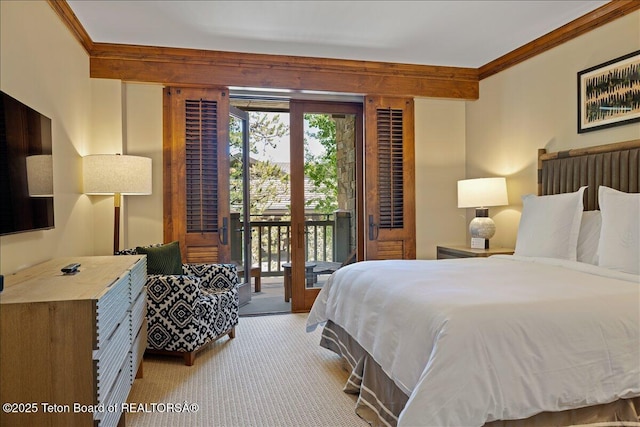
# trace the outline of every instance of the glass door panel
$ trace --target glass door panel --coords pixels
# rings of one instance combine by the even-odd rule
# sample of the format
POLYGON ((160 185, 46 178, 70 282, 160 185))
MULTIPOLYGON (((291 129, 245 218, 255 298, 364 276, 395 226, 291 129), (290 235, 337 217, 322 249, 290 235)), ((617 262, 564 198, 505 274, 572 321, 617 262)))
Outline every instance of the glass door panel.
POLYGON ((291 150, 292 227, 295 245, 292 249, 292 292, 293 300, 292 311, 307 311, 331 273, 340 268, 357 246, 358 166, 358 151, 357 136, 361 131, 358 127, 362 124, 359 106, 348 104, 291 102, 291 150))
POLYGON ((245 166, 250 164, 249 157, 249 114, 233 106, 230 106, 229 146, 230 162, 230 200, 231 208, 230 241, 231 261, 238 266, 238 273, 242 280, 239 290, 239 298, 240 306, 248 303, 251 299, 251 273, 252 264, 250 214, 249 206, 250 202, 249 168, 245 166))

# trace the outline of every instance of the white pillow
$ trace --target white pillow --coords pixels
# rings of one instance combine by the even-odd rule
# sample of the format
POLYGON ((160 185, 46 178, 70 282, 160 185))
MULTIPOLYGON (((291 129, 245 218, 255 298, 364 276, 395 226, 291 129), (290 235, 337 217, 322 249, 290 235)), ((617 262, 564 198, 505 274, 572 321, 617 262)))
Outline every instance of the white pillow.
POLYGON ((587 211, 583 212, 581 222, 577 246, 577 261, 587 263, 594 265, 598 265, 598 259, 597 252, 599 243, 601 226, 601 212, 597 210, 592 211, 587 211))
POLYGON ((600 185, 598 192, 600 209, 602 214, 602 226, 598 249, 598 266, 633 274, 640 275, 640 193, 625 193, 600 185))
POLYGON ((544 196, 526 195, 522 197, 523 203, 523 209, 520 221, 514 254, 522 256, 555 258, 573 260, 577 260, 577 244, 583 208, 583 193, 587 186, 580 188, 577 192, 544 196))

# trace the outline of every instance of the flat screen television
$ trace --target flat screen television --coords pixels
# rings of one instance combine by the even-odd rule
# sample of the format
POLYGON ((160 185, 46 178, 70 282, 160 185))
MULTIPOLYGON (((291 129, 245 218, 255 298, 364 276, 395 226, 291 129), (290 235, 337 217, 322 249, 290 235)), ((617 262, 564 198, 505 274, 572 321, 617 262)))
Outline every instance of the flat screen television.
POLYGON ((4 235, 30 231, 54 228, 53 174, 52 169, 52 138, 51 119, 43 115, 0 90, 0 235, 4 235))

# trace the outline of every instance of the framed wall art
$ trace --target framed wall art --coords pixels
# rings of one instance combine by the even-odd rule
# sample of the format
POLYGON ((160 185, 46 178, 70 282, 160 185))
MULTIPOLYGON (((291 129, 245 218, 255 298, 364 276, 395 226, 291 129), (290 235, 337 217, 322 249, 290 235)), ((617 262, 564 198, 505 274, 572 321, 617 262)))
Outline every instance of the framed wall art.
POLYGON ((631 53, 585 70, 578 72, 578 133, 582 133, 631 123, 640 121, 640 50, 631 53))

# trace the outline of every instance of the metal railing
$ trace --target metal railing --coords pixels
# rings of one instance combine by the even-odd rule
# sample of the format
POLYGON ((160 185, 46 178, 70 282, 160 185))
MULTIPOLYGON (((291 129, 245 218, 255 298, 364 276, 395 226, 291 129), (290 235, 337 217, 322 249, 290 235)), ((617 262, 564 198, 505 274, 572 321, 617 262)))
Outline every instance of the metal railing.
MULTIPOLYGON (((262 276, 279 276, 284 274, 282 264, 291 262, 290 244, 292 235, 290 215, 251 215, 250 224, 252 239, 252 257, 254 265, 259 262, 261 267, 262 276)), ((350 217, 343 214, 339 215, 329 214, 307 214, 305 224, 305 251, 306 259, 310 261, 327 262, 334 262, 345 254, 349 253, 349 238, 345 239, 344 231, 340 231, 341 235, 337 241, 336 229, 349 229, 350 217)), ((242 260, 242 225, 239 213, 232 213, 231 218, 231 254, 233 260, 242 260)))
MULTIPOLYGON (((278 276, 283 274, 282 264, 290 262, 291 258, 290 244, 291 240, 291 223, 287 216, 276 219, 272 217, 252 216, 250 221, 252 236, 252 253, 255 259, 260 261, 263 276, 278 276)), ((305 223, 305 250, 306 259, 318 261, 333 261, 334 220, 331 214, 314 214, 307 216, 305 223)))

